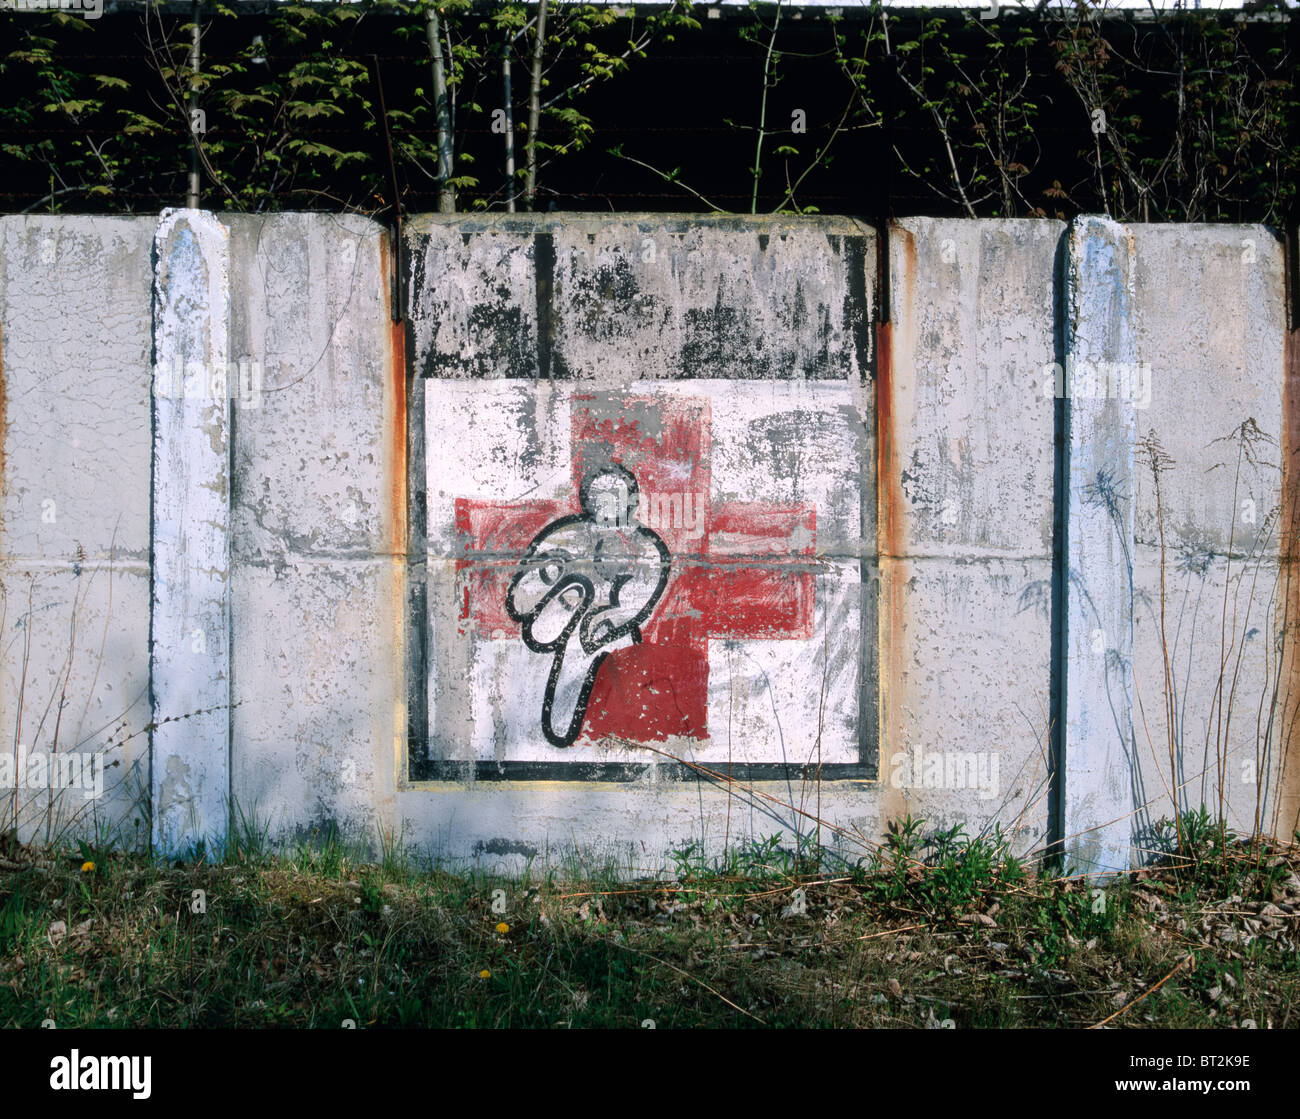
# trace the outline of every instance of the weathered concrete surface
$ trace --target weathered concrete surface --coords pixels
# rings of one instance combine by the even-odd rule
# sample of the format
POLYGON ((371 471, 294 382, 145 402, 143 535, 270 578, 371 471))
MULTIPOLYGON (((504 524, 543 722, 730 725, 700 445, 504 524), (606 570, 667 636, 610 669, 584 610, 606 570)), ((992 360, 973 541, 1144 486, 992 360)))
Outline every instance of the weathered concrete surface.
POLYGON ((456 217, 454 225, 419 217, 409 226, 413 276, 421 301, 412 320, 417 373, 425 377, 573 378, 611 384, 636 380, 792 378, 861 379, 872 362, 868 273, 875 272, 871 230, 849 219, 827 219, 797 227, 784 218, 696 218, 627 214, 612 218, 589 215, 456 217))
POLYGON ((891 299, 888 354, 882 344, 877 416, 881 426, 880 503, 882 775, 890 791, 883 790, 876 824, 910 813, 940 827, 963 823, 972 836, 1000 821, 1019 852, 1042 848, 1047 840, 1052 706, 1050 687, 1053 476, 1053 404, 1040 391, 1042 365, 1053 361, 1053 273, 1064 226, 1056 222, 912 219, 893 224, 890 239, 891 299), (996 765, 996 793, 954 786, 947 769, 940 780, 935 758, 955 768, 974 766, 988 788, 996 765))
POLYGON ((229 541, 230 478, 229 473, 230 411, 227 378, 230 256, 227 231, 213 216, 201 211, 175 210, 164 213, 155 238, 153 416, 153 604, 151 614, 151 678, 156 728, 152 732, 153 842, 161 852, 183 852, 202 842, 210 849, 226 835, 229 813, 230 754, 229 541))
POLYGON ((621 860, 653 865, 667 845, 695 836, 715 848, 751 828, 769 835, 799 818, 686 779, 674 759, 758 777, 782 763, 851 767, 861 812, 867 809, 864 730, 874 734, 874 701, 860 665, 875 611, 868 570, 874 551, 874 428, 869 401, 874 240, 869 230, 849 221, 668 220, 633 215, 605 218, 421 219, 410 226, 412 368, 423 375, 424 444, 415 452, 426 478, 429 757, 398 801, 407 834, 444 836, 450 855, 510 860, 526 849, 616 849, 621 860), (598 672, 583 735, 566 748, 545 742, 539 724, 551 657, 528 650, 502 604, 525 545, 547 522, 579 512, 578 485, 595 456, 628 465, 643 492, 639 517, 665 540, 674 558, 664 604, 638 646, 613 653, 598 672), (476 298, 515 309, 475 320, 476 298), (655 806, 639 823, 635 802, 649 797, 655 806), (584 810, 612 798, 619 811, 584 810), (712 593, 710 579, 732 580, 712 593))
POLYGON ((565 221, 552 231, 554 329, 550 375, 600 380, 602 370, 625 371, 637 380, 790 378, 860 380, 869 370, 871 337, 865 326, 865 270, 875 265, 862 229, 845 220, 823 223, 824 233, 813 234, 778 218, 667 222, 660 216, 630 216, 613 221, 565 221))
POLYGON ((233 675, 239 704, 232 713, 232 794, 237 813, 280 836, 331 826, 373 841, 385 818, 385 789, 392 786, 396 728, 405 733, 404 694, 405 610, 400 591, 404 536, 405 439, 400 402, 404 371, 390 331, 386 235, 379 225, 356 217, 290 214, 266 218, 226 217, 233 253, 242 265, 232 274, 231 352, 261 365, 263 386, 256 406, 237 406, 234 414, 232 520, 232 593, 233 675))
MULTIPOLYGON (((1044 223, 914 223, 895 232, 892 255, 894 330, 879 354, 851 320, 841 332, 854 346, 838 349, 848 385, 833 376, 815 384, 829 414, 835 392, 853 391, 854 362, 865 353, 869 369, 893 371, 877 416, 870 382, 856 407, 863 427, 857 472, 864 508, 827 553, 859 556, 857 574, 873 615, 880 583, 897 590, 860 656, 864 665, 882 665, 877 704, 827 703, 842 724, 881 730, 877 783, 825 780, 755 787, 871 838, 906 811, 977 832, 1001 819, 1019 851, 1041 847, 1046 838, 1054 405, 1039 392, 1042 366, 1053 358, 1052 276, 1061 226, 1044 223), (992 505, 1015 508, 1015 516, 985 517, 992 505), (876 464, 893 476, 876 492, 876 464)), ((575 484, 564 441, 572 426, 572 392, 513 377, 494 388, 426 380, 431 653, 447 667, 431 673, 429 703, 436 750, 457 742, 461 757, 500 760, 534 728, 527 756, 548 765, 535 714, 511 709, 516 688, 536 693, 546 672, 512 649, 504 626, 480 655, 467 650, 457 614, 465 600, 445 561, 455 555, 455 497, 499 493, 504 476, 512 500, 555 501, 575 484)), ((768 492, 790 485, 799 472, 762 442, 742 436, 745 411, 770 398, 769 390, 679 379, 690 368, 675 312, 663 310, 662 274, 638 253, 644 231, 634 220, 585 221, 576 231, 552 238, 554 295, 537 319, 552 323, 551 371, 613 393, 711 397, 713 425, 740 424, 712 441, 714 461, 748 447, 768 492)), ((444 833, 453 854, 508 861, 525 848, 612 846, 627 863, 654 865, 654 851, 691 837, 716 847, 729 834, 770 832, 793 816, 756 799, 678 783, 661 766, 626 787, 563 781, 422 783, 401 796, 401 814, 415 834, 444 833), (653 823, 625 816, 637 798, 654 798, 653 823), (587 788, 594 813, 580 811, 587 788)), ((474 259, 477 249, 437 221, 417 229, 435 247, 416 245, 415 369, 492 376, 472 345, 452 365, 425 360, 425 350, 445 332, 468 339, 459 311, 439 314, 446 292, 483 287, 470 265, 452 264, 452 279, 427 263, 474 259)), ((750 734, 735 735, 735 673, 729 674, 730 741, 694 740, 692 759, 768 760, 778 722, 787 744, 830 736, 793 697, 776 704, 750 662, 750 734)), ((728 233, 724 251, 665 261, 658 241, 653 258, 683 291, 706 290, 680 269, 739 268, 759 255, 728 233)), ((790 292, 748 283, 745 321, 780 323, 790 292)), ((802 273, 818 223, 794 223, 782 250, 785 268, 802 273)), ((499 273, 518 285, 508 299, 520 307, 537 308, 537 272, 510 262, 499 273)), ((823 443, 824 417, 785 437, 790 446, 823 443)), ((564 756, 600 761, 612 743, 580 740, 564 756)), ((825 629, 819 613, 813 643, 844 644, 839 617, 825 629)), ((806 693, 820 663, 814 651, 790 676, 806 693)), ((513 254, 536 254, 523 222, 515 222, 513 254)), ((823 555, 821 505, 847 509, 848 501, 819 494, 818 555, 823 555)), ((501 254, 501 222, 483 236, 501 254)), ((797 334, 785 344, 793 354, 812 350, 797 334)), ((874 244, 863 252, 871 281, 874 244)), ((743 641, 727 649, 728 658, 742 657, 743 641)), ((858 300, 873 306, 872 283, 858 300)), ((718 279, 704 302, 717 304, 718 279)), ((517 551, 500 559, 510 570, 517 551)))
POLYGON ((1180 809, 1204 805, 1216 816, 1221 802, 1229 825, 1246 835, 1258 827, 1285 836, 1298 824, 1294 709, 1295 666, 1285 662, 1285 626, 1296 626, 1279 552, 1291 535, 1283 474, 1289 440, 1286 367, 1283 251, 1275 237, 1261 226, 1138 226, 1129 227, 1136 247, 1136 338, 1139 355, 1152 363, 1151 405, 1138 418, 1142 436, 1153 435, 1169 461, 1160 474, 1159 504, 1149 456, 1140 453, 1136 483, 1134 574, 1136 771, 1132 783, 1139 847, 1151 846, 1153 824, 1172 815, 1171 789, 1178 786, 1180 809), (1170 727, 1177 756, 1171 777, 1170 727), (1290 768, 1281 771, 1290 744, 1290 768))
POLYGON ((1126 870, 1130 864, 1132 824, 1124 797, 1126 778, 1133 764, 1133 593, 1132 582, 1133 496, 1137 406, 1132 391, 1138 362, 1134 325, 1135 266, 1132 233, 1106 218, 1080 218, 1070 225, 1066 267, 1065 358, 1061 387, 1067 401, 1066 559, 1064 669, 1066 699, 1064 716, 1063 837, 1068 866, 1080 874, 1101 874, 1126 870), (1110 368, 1123 370, 1110 382, 1110 368))
POLYGON ((412 323, 416 376, 485 378, 543 376, 539 363, 538 297, 530 221, 484 219, 466 225, 463 236, 445 232, 438 236, 439 225, 430 223, 431 236, 421 231, 419 218, 408 230, 407 242, 412 280, 419 280, 418 304, 412 323))
MULTIPOLYGON (((1110 473, 1134 512, 1131 531, 1100 519, 1078 477, 1069 503, 1056 500, 1056 386, 1043 370, 1074 352, 1149 364, 1116 428, 1114 394, 1073 399, 1072 465, 1097 469, 1153 428, 1177 464, 1162 475, 1167 611, 1180 776, 1191 803, 1219 803, 1214 742, 1226 741, 1225 807, 1241 831, 1255 822, 1255 788, 1241 767, 1259 751, 1262 827, 1286 833, 1298 808, 1296 765, 1278 775, 1295 721, 1297 583, 1276 561, 1298 536, 1277 504, 1294 496, 1300 389, 1286 386, 1279 250, 1261 229, 1129 228, 1136 250, 1127 308, 1101 298, 1077 307, 1068 353, 1059 312, 1064 227, 1058 223, 907 220, 889 229, 889 320, 876 325, 876 234, 852 220, 561 216, 416 218, 401 266, 411 304, 405 325, 390 321, 388 235, 365 219, 291 215, 194 218, 229 249, 229 279, 196 275, 203 330, 151 317, 153 220, 10 218, 0 222, 0 399, 4 418, 0 582, 6 594, 0 716, 49 741, 68 678, 59 742, 76 716, 78 740, 135 734, 119 752, 148 805, 147 773, 151 357, 206 347, 228 361, 230 487, 222 505, 220 438, 197 459, 183 451, 204 419, 159 427, 163 462, 155 551, 175 521, 213 562, 155 571, 157 595, 196 592, 174 614, 228 611, 230 709, 172 757, 204 774, 187 791, 210 820, 234 814, 278 837, 333 825, 373 841, 383 831, 450 857, 509 867, 579 851, 631 871, 659 869, 672 846, 815 830, 854 859, 905 813, 976 835, 999 825, 1018 851, 1041 850, 1050 837, 1054 719, 1098 700, 1083 661, 1055 681, 1053 629, 1070 597, 1052 580, 1067 542, 1077 582, 1118 619, 1100 646, 1124 660, 1124 611, 1134 616, 1132 684, 1102 716, 1132 722, 1135 766, 1066 729, 1066 809, 1091 812, 1105 843, 1074 855, 1096 866, 1127 865, 1127 828, 1144 847, 1164 811, 1164 663, 1158 640, 1159 537, 1148 473, 1110 473), (557 673, 551 709, 583 713, 571 742, 541 725, 559 645, 591 675, 557 673), (607 622, 580 656, 569 623, 601 594, 607 622), (1232 721, 1216 697, 1221 627, 1231 636, 1232 721), (1251 459, 1219 439, 1253 417, 1251 459), (1278 713, 1271 726, 1256 701, 1276 685, 1278 713), (220 557, 228 517, 229 578, 220 557)), ((154 682, 183 677, 191 644, 159 645, 154 682)), ((166 293, 175 252, 162 252, 157 281, 166 293)), ((33 798, 23 834, 45 823, 33 798)), ((122 789, 112 814, 132 830, 122 789)), ((220 670, 191 677, 220 689, 220 670)), ((168 780, 160 749, 153 783, 168 780)))
POLYGON ((87 799, 84 789, 52 790, 28 784, 0 790, 0 831, 11 825, 16 803, 22 837, 41 837, 68 824, 85 833, 101 824, 117 828, 127 841, 148 836, 148 686, 150 451, 151 249, 155 218, 0 217, 0 463, 3 469, 0 538, 0 734, 10 758, 15 749, 88 757, 104 750, 103 796, 87 799))

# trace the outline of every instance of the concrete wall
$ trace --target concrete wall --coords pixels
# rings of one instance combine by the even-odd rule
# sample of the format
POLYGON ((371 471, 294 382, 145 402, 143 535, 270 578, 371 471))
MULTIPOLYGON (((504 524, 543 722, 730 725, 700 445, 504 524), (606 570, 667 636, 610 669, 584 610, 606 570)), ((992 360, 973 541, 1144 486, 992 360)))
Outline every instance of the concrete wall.
POLYGON ((813 831, 852 858, 905 813, 977 834, 999 826, 1022 853, 1060 840, 1080 870, 1116 869, 1152 847, 1176 783, 1182 807, 1219 804, 1236 827, 1288 833, 1297 816, 1295 566, 1296 347, 1284 317, 1282 249, 1266 229, 910 219, 882 231, 849 219, 542 216, 425 217, 409 222, 398 262, 383 227, 359 218, 304 215, 222 217, 174 210, 158 219, 0 218, 0 365, 4 402, 0 717, 7 751, 107 753, 106 795, 43 789, 36 771, 16 777, 22 833, 101 818, 170 850, 220 839, 234 821, 292 837, 334 825, 496 865, 579 850, 634 870, 659 868, 674 845, 813 831), (1148 461, 1160 446, 1160 519, 1148 461))

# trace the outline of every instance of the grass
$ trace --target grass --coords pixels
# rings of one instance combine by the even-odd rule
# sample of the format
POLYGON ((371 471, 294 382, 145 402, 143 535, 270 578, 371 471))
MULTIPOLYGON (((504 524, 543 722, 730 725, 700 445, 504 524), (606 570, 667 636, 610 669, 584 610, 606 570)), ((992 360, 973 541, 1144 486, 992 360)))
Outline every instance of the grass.
POLYGON ((818 872, 807 851, 784 852, 776 839, 733 850, 721 864, 709 866, 694 847, 677 852, 671 878, 627 883, 607 874, 579 881, 554 874, 507 879, 444 872, 388 841, 378 862, 365 862, 332 832, 287 852, 271 853, 255 828, 240 832, 220 861, 169 865, 89 845, 52 854, 0 843, 0 882, 0 1026, 115 1027, 708 1027, 713 1026, 962 1028, 1109 1025, 1123 1027, 1300 1026, 1300 848, 1245 844, 1192 816, 1181 826, 1199 847, 1102 888, 1085 880, 1034 875, 1010 856, 1000 837, 970 841, 957 831, 925 834, 920 820, 895 824, 883 852, 850 871, 818 872))

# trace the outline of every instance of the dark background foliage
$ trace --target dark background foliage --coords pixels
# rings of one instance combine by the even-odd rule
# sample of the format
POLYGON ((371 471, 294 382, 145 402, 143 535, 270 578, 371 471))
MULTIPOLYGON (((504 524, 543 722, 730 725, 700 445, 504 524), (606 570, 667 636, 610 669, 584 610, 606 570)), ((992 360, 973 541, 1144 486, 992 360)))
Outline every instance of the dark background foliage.
MULTIPOLYGON (((625 10, 567 4, 549 8, 543 44, 535 208, 560 210, 806 212, 882 215, 1061 216, 1094 211, 1136 221, 1294 221, 1298 168, 1297 19, 1280 13, 1094 16, 1006 11, 996 21, 971 13, 799 10, 773 4, 723 9, 679 5, 625 10)), ((408 214, 439 209, 438 126, 428 31, 428 3, 367 2, 341 5, 200 6, 201 66, 190 70, 191 6, 120 4, 95 21, 65 13, 0 12, 0 210, 132 213, 185 204, 192 142, 188 99, 192 89, 202 110, 200 203, 213 209, 388 212, 396 194, 408 214)), ((462 211, 524 209, 529 80, 537 38, 537 6, 449 0, 438 8, 453 162, 444 197, 462 211), (505 126, 515 141, 515 176, 506 176, 505 126), (505 98, 502 61, 509 60, 512 94, 505 98)))

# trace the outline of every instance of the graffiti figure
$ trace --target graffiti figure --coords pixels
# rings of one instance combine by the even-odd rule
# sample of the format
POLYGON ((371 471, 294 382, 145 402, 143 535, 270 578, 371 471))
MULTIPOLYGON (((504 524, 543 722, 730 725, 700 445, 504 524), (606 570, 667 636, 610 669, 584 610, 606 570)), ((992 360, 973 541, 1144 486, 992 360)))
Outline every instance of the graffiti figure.
POLYGON ((531 542, 508 588, 506 607, 509 617, 521 624, 523 640, 532 652, 553 654, 542 704, 542 730, 548 742, 557 747, 569 747, 581 733, 590 694, 600 665, 609 653, 641 642, 641 628, 661 598, 669 579, 670 553, 660 535, 637 522, 638 486, 634 476, 621 466, 609 465, 590 472, 579 487, 580 513, 561 517, 543 528, 531 542))

